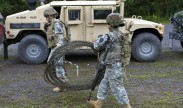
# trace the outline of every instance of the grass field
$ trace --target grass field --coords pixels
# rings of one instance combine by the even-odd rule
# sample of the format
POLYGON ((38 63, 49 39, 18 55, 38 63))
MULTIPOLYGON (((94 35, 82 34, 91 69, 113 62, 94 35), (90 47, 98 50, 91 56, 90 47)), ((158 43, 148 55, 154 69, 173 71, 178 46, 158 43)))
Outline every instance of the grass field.
MULTIPOLYGON (((0 108, 92 108, 86 103, 90 90, 80 90, 76 91, 72 90, 66 91, 68 92, 56 93, 52 92, 53 86, 47 84, 43 79, 43 74, 46 64, 36 65, 28 65, 24 64, 16 58, 12 57, 8 63, 3 63, 1 58, 0 71, 0 108)), ((136 62, 132 59, 129 68, 128 66, 127 76, 128 80, 125 80, 125 87, 129 96, 130 102, 133 108, 182 108, 183 104, 183 61, 183 53, 174 53, 170 51, 164 51, 161 55, 158 61, 149 63, 145 62, 145 63, 136 62)), ((95 71, 95 57, 86 57, 79 58, 69 58, 79 66, 79 71, 88 71, 90 72, 95 71)), ((113 96, 110 94, 105 103, 103 108, 120 108, 120 106, 113 96)), ((91 99, 96 99, 97 87, 91 99)), ((75 68, 68 65, 66 67, 72 70, 75 68)))

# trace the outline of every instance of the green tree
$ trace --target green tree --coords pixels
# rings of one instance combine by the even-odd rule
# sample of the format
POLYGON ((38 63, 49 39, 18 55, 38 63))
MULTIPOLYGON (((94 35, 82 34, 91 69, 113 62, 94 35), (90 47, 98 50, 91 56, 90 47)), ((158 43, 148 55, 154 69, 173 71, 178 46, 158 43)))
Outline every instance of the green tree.
POLYGON ((133 15, 149 17, 156 18, 160 17, 163 18, 167 19, 176 12, 183 10, 182 3, 183 5, 183 0, 126 0, 125 7, 125 16, 129 17, 133 15))
POLYGON ((23 10, 27 10, 28 8, 28 6, 26 0, 15 0, 17 1, 11 0, 1 0, 0 7, 0 12, 1 12, 3 16, 5 16, 19 12, 23 10))
MULTIPOLYGON (((126 0, 125 5, 125 17, 130 17, 133 15, 141 16, 146 17, 150 17, 155 18, 159 17, 167 19, 176 12, 183 10, 182 3, 183 5, 183 0, 126 0)), ((1 0, 0 3, 0 12, 1 12, 3 16, 5 16, 20 12, 26 10, 28 10, 28 5, 27 0, 1 0)), ((46 2, 57 1, 63 1, 61 0, 46 0, 46 2)), ((38 4, 39 6, 39 0, 37 0, 38 4)))

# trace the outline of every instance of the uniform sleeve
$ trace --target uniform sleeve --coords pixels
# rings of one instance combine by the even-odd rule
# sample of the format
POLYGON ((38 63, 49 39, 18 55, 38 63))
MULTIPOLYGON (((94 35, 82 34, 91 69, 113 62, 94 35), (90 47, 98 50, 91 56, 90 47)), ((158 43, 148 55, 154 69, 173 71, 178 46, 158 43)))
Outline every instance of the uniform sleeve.
POLYGON ((97 39, 94 43, 94 49, 99 50, 101 50, 105 48, 108 38, 108 36, 107 35, 103 35, 97 39))
POLYGON ((63 32, 63 24, 58 22, 57 21, 54 25, 54 33, 57 34, 62 34, 63 32))

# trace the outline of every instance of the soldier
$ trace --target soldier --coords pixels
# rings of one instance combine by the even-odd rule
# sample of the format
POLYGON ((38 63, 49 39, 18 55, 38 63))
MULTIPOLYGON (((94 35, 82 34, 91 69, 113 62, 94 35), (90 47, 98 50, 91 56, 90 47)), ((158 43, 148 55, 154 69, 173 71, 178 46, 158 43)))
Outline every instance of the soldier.
POLYGON ((4 18, 0 12, 0 24, 4 25, 3 24, 4 22, 4 18))
MULTIPOLYGON (((65 26, 60 20, 56 19, 56 17, 58 14, 56 10, 51 7, 47 8, 44 12, 44 16, 46 17, 48 23, 46 24, 45 25, 45 30, 47 31, 47 35, 48 47, 51 48, 51 51, 47 62, 49 62, 49 60, 55 50, 59 47, 65 44, 70 40, 70 39, 69 35, 70 36, 66 30, 66 28, 65 26)), ((61 79, 64 82, 68 82, 68 79, 67 79, 64 67, 64 61, 65 57, 60 57, 62 58, 57 59, 53 62, 55 62, 55 69, 57 77, 61 79)), ((66 89, 65 88, 57 87, 52 89, 54 90, 52 91, 57 92, 66 91, 66 89)))
MULTIPOLYGON (((119 26, 122 25, 124 25, 124 22, 121 17, 119 13, 112 13, 107 16, 106 21, 108 25, 109 33, 102 36, 97 39, 94 43, 94 48, 99 51, 103 50, 106 46, 106 45, 110 43, 107 42, 112 42, 112 44, 107 55, 105 64, 106 66, 105 74, 99 86, 97 96, 98 100, 94 101, 91 100, 87 102, 90 104, 95 108, 101 108, 103 104, 103 101, 107 98, 109 91, 110 90, 111 90, 117 101, 121 104, 122 108, 131 108, 127 94, 123 84, 122 74, 122 57, 121 53, 123 52, 122 43, 124 34, 119 30, 119 26)), ((103 53, 100 55, 103 56, 103 53)))

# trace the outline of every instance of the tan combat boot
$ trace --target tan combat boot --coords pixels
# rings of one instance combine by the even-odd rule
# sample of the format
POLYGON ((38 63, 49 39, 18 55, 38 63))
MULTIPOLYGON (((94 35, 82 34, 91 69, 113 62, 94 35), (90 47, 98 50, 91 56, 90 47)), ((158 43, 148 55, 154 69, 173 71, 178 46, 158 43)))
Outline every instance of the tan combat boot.
POLYGON ((65 89, 61 89, 60 87, 56 87, 52 89, 54 90, 52 91, 57 92, 65 92, 67 90, 65 89))
POLYGON ((91 106, 92 104, 93 108, 101 108, 103 105, 103 101, 98 99, 97 101, 91 101, 93 100, 87 101, 91 106))
POLYGON ((126 104, 128 105, 123 105, 122 108, 131 108, 130 104, 126 104))

